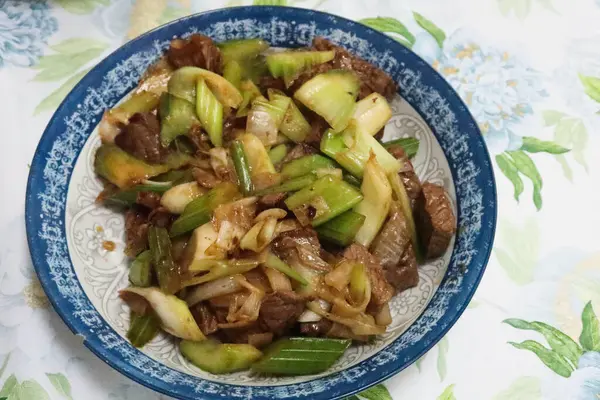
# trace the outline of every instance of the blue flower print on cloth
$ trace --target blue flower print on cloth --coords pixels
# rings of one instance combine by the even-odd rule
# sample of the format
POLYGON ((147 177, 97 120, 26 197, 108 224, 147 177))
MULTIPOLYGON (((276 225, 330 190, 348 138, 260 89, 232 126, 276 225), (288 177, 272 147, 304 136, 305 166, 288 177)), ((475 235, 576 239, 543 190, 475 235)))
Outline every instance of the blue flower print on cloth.
POLYGON ((532 113, 532 104, 546 96, 541 75, 519 61, 516 57, 505 51, 486 47, 472 41, 475 36, 460 29, 448 37, 442 49, 429 34, 422 32, 417 35, 413 49, 446 78, 460 95, 479 124, 489 149, 494 154, 520 149, 523 138, 513 133, 512 128, 527 115, 532 113))
POLYGON ((34 65, 42 54, 43 46, 51 35, 58 30, 58 21, 50 15, 49 8, 45 0, 36 0, 21 1, 15 0, 0 0, 0 67, 7 65, 13 65, 23 67, 28 67, 34 65))

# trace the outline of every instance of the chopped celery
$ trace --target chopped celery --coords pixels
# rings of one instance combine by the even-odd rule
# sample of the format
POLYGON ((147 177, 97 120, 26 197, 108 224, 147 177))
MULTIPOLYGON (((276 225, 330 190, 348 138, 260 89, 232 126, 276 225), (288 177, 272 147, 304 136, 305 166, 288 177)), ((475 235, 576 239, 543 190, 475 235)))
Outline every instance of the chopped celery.
POLYGON ((292 195, 285 200, 286 206, 298 215, 295 209, 308 206, 315 210, 314 217, 311 222, 314 227, 318 226, 352 208, 364 198, 356 188, 340 179, 329 175, 327 175, 315 181, 312 185, 306 187, 292 195))
POLYGON ((147 250, 138 255, 132 263, 130 267, 129 274, 129 280, 132 285, 140 287, 147 287, 151 286, 152 282, 152 256, 151 251, 147 250))
POLYGON ((227 62, 231 60, 242 61, 247 61, 247 59, 256 57, 265 50, 269 48, 270 44, 262 39, 238 39, 234 40, 230 40, 216 44, 221 51, 222 58, 227 62))
POLYGON ((314 183, 317 178, 316 174, 310 173, 303 176, 301 176, 287 180, 281 184, 265 188, 255 193, 255 195, 260 196, 272 193, 285 193, 299 190, 305 187, 314 183))
POLYGON ((130 287, 122 290, 122 292, 137 294, 147 300, 158 318, 160 319, 163 330, 178 338, 196 341, 204 340, 206 338, 195 321, 186 303, 174 295, 166 294, 156 287, 142 288, 130 287))
POLYGON ((212 144, 216 147, 222 146, 223 114, 223 106, 217 99, 207 85, 204 79, 198 79, 197 83, 196 98, 196 112, 204 129, 207 131, 212 144))
POLYGON ((263 173, 277 173, 270 159, 266 148, 258 137, 249 133, 241 134, 238 139, 242 142, 248 161, 252 178, 254 178, 263 173))
POLYGON ((283 120, 279 128, 281 133, 296 143, 302 143, 311 132, 311 126, 303 115, 294 101, 291 101, 283 120))
POLYGON ((255 99, 248 114, 247 120, 246 131, 257 136, 265 146, 274 145, 277 141, 277 134, 291 100, 291 99, 285 96, 279 96, 270 101, 266 101, 259 99, 255 99))
POLYGON ((166 147, 178 136, 187 134, 191 127, 200 124, 196 116, 194 105, 188 101, 164 92, 160 100, 160 106, 159 113, 161 121, 161 130, 160 132, 161 144, 166 147))
POLYGON ((180 343, 179 347, 182 355, 198 368, 213 374, 221 374, 230 373, 247 369, 256 361, 262 357, 262 352, 250 344, 222 344, 212 339, 208 339, 200 342, 187 341, 185 340, 180 343))
POLYGON ((329 368, 343 355, 345 351, 351 344, 351 340, 297 337, 292 338, 281 339, 270 346, 265 352, 265 356, 252 366, 252 370, 260 373, 274 375, 305 375, 316 374, 325 371, 329 368))
POLYGON ((160 288, 164 293, 172 294, 176 292, 180 289, 181 281, 180 273, 178 265, 174 262, 171 250, 171 243, 168 232, 165 228, 150 226, 148 233, 148 240, 150 252, 156 275, 160 288))
POLYGON ((387 217, 392 200, 392 190, 387 178, 386 173, 377 161, 375 157, 371 157, 366 164, 361 188, 364 198, 354 209, 354 211, 365 216, 365 222, 355 236, 355 241, 368 248, 381 228, 387 217))
POLYGON ((342 246, 347 246, 352 243, 357 233, 362 226, 365 220, 365 216, 356 212, 349 210, 335 218, 328 221, 317 228, 316 230, 320 238, 326 241, 342 246))
POLYGON ((195 199, 186 206, 184 211, 177 220, 174 221, 171 227, 170 234, 173 237, 188 232, 209 221, 213 211, 218 205, 228 203, 237 200, 240 196, 236 186, 230 182, 223 182, 218 185, 203 195, 195 199))
POLYGON ((192 286, 204 283, 228 276, 232 276, 238 274, 242 274, 255 268, 259 265, 260 261, 256 259, 230 259, 228 260, 202 260, 202 263, 207 265, 202 265, 202 268, 210 267, 209 271, 205 274, 191 278, 183 282, 182 286, 185 287, 192 286))
POLYGON ((249 195, 253 190, 253 188, 248 161, 242 144, 240 141, 236 140, 231 144, 231 154, 233 161, 238 181, 238 185, 240 188, 243 195, 249 195))
POLYGON ((375 92, 357 102, 353 117, 355 121, 357 129, 373 136, 383 128, 391 117, 392 115, 392 111, 386 99, 380 94, 375 92))
POLYGON ((223 70, 223 77, 229 81, 233 85, 237 88, 240 88, 242 79, 242 75, 243 73, 242 68, 238 62, 234 60, 232 60, 225 63, 223 70))
POLYGON ((110 115, 115 117, 122 122, 125 122, 136 113, 149 112, 156 108, 159 103, 159 96, 152 92, 144 91, 134 93, 123 102, 109 111, 110 115))
POLYGON ((414 252, 418 263, 420 263, 425 259, 416 228, 410 200, 406 191, 406 189, 398 173, 389 173, 387 176, 395 196, 400 203, 402 211, 406 219, 408 228, 410 232, 414 252))
POLYGON ((265 266, 279 271, 303 285, 308 285, 308 281, 301 275, 271 252, 269 251, 267 254, 266 259, 264 263, 265 266))
POLYGON ((333 160, 318 154, 314 154, 295 159, 283 165, 281 171, 282 179, 284 180, 312 173, 319 169, 333 169, 337 168, 337 164, 333 160))
POLYGON ((345 129, 353 115, 355 107, 355 102, 360 86, 360 81, 354 72, 347 70, 332 70, 316 76, 302 85, 294 94, 294 97, 310 109, 322 117, 328 122, 335 132, 340 132, 345 129))
POLYGON ((168 84, 168 92, 172 95, 185 100, 193 104, 196 102, 196 83, 198 79, 204 79, 209 88, 223 106, 237 108, 242 101, 242 96, 236 87, 224 78, 219 75, 207 70, 195 67, 182 67, 174 72, 171 77, 168 84))
POLYGON ((335 55, 335 51, 331 50, 329 51, 286 51, 273 53, 266 56, 266 62, 269 70, 273 77, 277 78, 282 77, 288 88, 292 82, 302 71, 310 68, 315 65, 321 64, 332 60, 335 55))
POLYGON ((268 154, 271 161, 274 165, 277 164, 283 160, 287 154, 288 150, 286 145, 284 144, 280 144, 269 150, 268 154))
POLYGON ((117 146, 110 144, 102 144, 96 152, 94 162, 94 169, 96 173, 120 188, 129 187, 146 179, 166 172, 171 168, 166 164, 149 164, 141 160, 134 157, 117 146))
POLYGON ((378 162, 387 173, 392 172, 398 172, 401 167, 400 162, 393 156, 373 137, 356 129, 352 124, 348 129, 341 134, 336 134, 330 130, 326 132, 322 139, 320 147, 322 152, 335 159, 339 164, 356 177, 361 178, 364 172, 364 167, 372 151, 375 154, 378 162))
POLYGON ((344 180, 354 186, 358 188, 360 188, 361 184, 361 180, 350 174, 344 174, 343 177, 344 180))
POLYGON ((195 182, 190 182, 182 183, 172 187, 163 194, 159 203, 171 213, 176 214, 182 214, 186 206, 192 201, 207 192, 205 188, 200 187, 198 183, 194 181, 195 182))
POLYGON ((387 149, 394 146, 401 146, 406 154, 407 158, 411 159, 417 154, 419 147, 419 140, 415 138, 409 138, 402 138, 385 142, 384 141, 383 146, 387 149))
POLYGON ((240 89, 242 96, 242 101, 237 111, 236 117, 241 117, 247 115, 249 107, 254 99, 258 97, 262 97, 260 91, 256 85, 250 80, 243 80, 240 85, 240 89))
POLYGON ((133 346, 139 349, 152 340, 160 330, 160 320, 153 312, 146 315, 139 315, 132 312, 131 315, 130 325, 127 333, 127 337, 133 346))

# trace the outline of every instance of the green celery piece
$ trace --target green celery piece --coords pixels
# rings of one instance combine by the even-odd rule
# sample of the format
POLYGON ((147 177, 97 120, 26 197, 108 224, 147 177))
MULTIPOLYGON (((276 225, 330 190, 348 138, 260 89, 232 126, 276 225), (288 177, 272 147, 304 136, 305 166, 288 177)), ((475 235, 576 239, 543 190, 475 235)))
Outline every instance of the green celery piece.
POLYGON ((240 91, 242 95, 242 101, 236 113, 236 117, 240 117, 248 115, 249 107, 254 99, 261 96, 261 92, 252 80, 243 80, 240 85, 240 91))
POLYGON ((344 180, 345 181, 358 188, 360 188, 361 184, 361 180, 360 180, 353 175, 349 174, 344 174, 343 178, 344 180))
POLYGON ((252 370, 259 373, 273 375, 287 375, 292 376, 316 374, 327 370, 342 356, 351 343, 351 340, 294 337, 286 339, 282 339, 274 343, 268 347, 263 358, 251 366, 252 370))
POLYGON ((237 138, 242 142, 244 149, 250 168, 251 176, 254 177, 264 173, 277 173, 270 159, 267 151, 264 145, 257 136, 249 133, 244 133, 237 138))
POLYGON ((144 91, 140 92, 134 93, 123 102, 111 110, 110 113, 128 119, 136 113, 149 112, 156 108, 159 103, 159 96, 153 92, 144 91))
POLYGON ((179 184, 184 183, 191 182, 195 180, 192 173, 192 169, 185 169, 183 170, 173 170, 155 177, 153 179, 154 181, 159 182, 171 182, 171 187, 179 184))
POLYGON ((355 103, 360 86, 360 81, 354 72, 347 70, 332 70, 316 76, 305 83, 294 93, 294 98, 316 113, 324 118, 330 125, 335 132, 340 132, 345 129, 353 115, 355 107, 355 103))
POLYGON ((222 344, 212 339, 208 339, 198 342, 183 340, 179 345, 182 355, 198 368, 213 374, 221 374, 230 373, 247 369, 256 361, 262 357, 262 352, 253 346, 248 344, 222 344))
POLYGON ((197 119, 193 104, 188 101, 166 93, 161 96, 160 103, 159 113, 161 121, 161 130, 160 132, 161 144, 166 147, 177 137, 181 135, 186 135, 192 126, 201 124, 197 119))
POLYGON ((304 142, 306 138, 311 132, 311 127, 310 125, 294 101, 291 101, 284 118, 279 128, 281 133, 296 143, 304 142))
POLYGON ((132 263, 130 267, 129 274, 129 280, 132 285, 140 287, 147 287, 151 286, 152 282, 152 254, 150 250, 146 250, 138 255, 132 263))
POLYGON ((312 225, 315 227, 320 225, 350 209, 360 202, 363 198, 362 194, 355 187, 340 179, 330 175, 326 175, 316 180, 313 184, 302 189, 289 197, 285 200, 286 206, 293 211, 295 208, 310 204, 315 197, 319 196, 324 200, 328 207, 328 211, 312 220, 312 225))
POLYGON ((409 138, 402 138, 382 143, 385 148, 388 149, 396 145, 401 146, 406 154, 407 158, 411 159, 417 154, 419 147, 419 140, 415 138, 409 138))
POLYGON ((310 172, 309 174, 290 179, 278 185, 269 187, 255 193, 255 195, 260 196, 272 193, 285 193, 299 190, 315 182, 317 178, 316 174, 310 172))
POLYGON ((271 161, 274 165, 279 163, 280 162, 284 159, 288 152, 287 147, 285 144, 280 144, 269 150, 268 154, 271 161))
POLYGON ((358 129, 372 136, 376 135, 386 124, 392 115, 392 111, 388 102, 381 94, 374 92, 356 103, 356 107, 353 116, 354 121, 358 129))
POLYGON ((242 100, 242 96, 237 88, 222 76, 207 70, 200 68, 188 66, 177 69, 171 76, 168 83, 168 93, 178 98, 186 100, 194 105, 196 101, 196 82, 200 79, 204 79, 209 88, 223 106, 234 108, 238 108, 242 100))
POLYGON ((236 140, 231 144, 231 154, 235 169, 238 180, 238 185, 240 188, 243 195, 249 195, 253 190, 253 185, 250 172, 248 161, 244 150, 243 145, 240 141, 236 140))
POLYGON ((165 228, 150 226, 148 233, 148 241, 152 260, 155 270, 160 289, 165 293, 172 294, 176 292, 180 289, 181 283, 180 273, 178 265, 173 260, 171 244, 168 232, 165 228))
POLYGON ((127 333, 127 337, 135 348, 140 348, 152 340, 160 330, 160 320, 153 312, 146 315, 139 315, 132 312, 130 326, 127 333))
POLYGON ((318 154, 309 155, 301 157, 284 164, 281 169, 282 180, 284 180, 308 174, 314 172, 318 169, 334 169, 338 167, 336 162, 328 158, 318 154))
POLYGON ((288 88, 292 82, 302 71, 310 68, 315 65, 321 64, 332 60, 335 55, 335 51, 332 50, 328 51, 286 51, 273 53, 266 56, 266 62, 269 70, 274 78, 282 77, 288 88))
POLYGON ((317 227, 316 230, 320 238, 324 240, 344 247, 350 245, 353 241, 356 234, 362 226, 365 220, 365 216, 356 212, 349 210, 317 227))
POLYGON ((223 107, 211 91, 204 80, 200 78, 197 82, 196 97, 196 112, 204 129, 207 131, 212 144, 216 147, 222 146, 223 114, 223 107))
POLYGON ((248 114, 246 128, 246 132, 257 136, 266 147, 276 143, 278 130, 285 115, 287 109, 290 103, 291 99, 283 96, 275 101, 268 101, 258 98, 252 102, 252 106, 248 114))
POLYGON ((199 226, 209 221, 213 211, 218 205, 228 203, 237 200, 240 196, 236 186, 230 182, 223 182, 212 189, 203 195, 195 199, 186 206, 183 212, 178 219, 173 222, 170 232, 170 236, 174 237, 193 230, 199 226))
POLYGON ((231 60, 242 61, 256 57, 262 52, 270 47, 269 43, 261 39, 237 39, 223 42, 217 44, 217 45, 221 51, 222 58, 227 62, 231 60))
POLYGON ((267 254, 266 259, 264 263, 265 266, 279 271, 291 278, 302 284, 306 286, 309 282, 301 275, 271 252, 269 251, 267 254))
POLYGON ((233 85, 237 88, 240 88, 243 74, 242 68, 238 62, 234 60, 232 60, 225 63, 223 70, 223 77, 229 81, 233 85))

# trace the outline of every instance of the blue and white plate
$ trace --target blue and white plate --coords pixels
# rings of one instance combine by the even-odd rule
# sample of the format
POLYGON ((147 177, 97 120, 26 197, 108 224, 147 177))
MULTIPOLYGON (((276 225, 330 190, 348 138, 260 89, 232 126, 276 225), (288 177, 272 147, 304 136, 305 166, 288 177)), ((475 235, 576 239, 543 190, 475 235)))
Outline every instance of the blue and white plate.
POLYGON ((85 339, 85 343, 97 356, 130 378, 163 393, 182 399, 336 399, 356 393, 389 377, 410 365, 441 339, 459 317, 471 298, 481 278, 491 250, 496 220, 496 194, 492 168, 480 131, 463 103, 445 80, 420 58, 397 42, 363 25, 325 13, 286 7, 240 7, 209 12, 182 19, 152 31, 128 43, 105 59, 81 80, 57 110, 42 137, 33 160, 27 188, 26 219, 30 250, 39 279, 54 307, 71 330, 85 339), (417 287, 396 296, 391 305, 394 320, 387 333, 373 343, 352 348, 331 370, 317 376, 289 378, 256 377, 246 373, 217 376, 206 373, 188 364, 181 356, 171 338, 159 336, 142 350, 134 349, 125 338, 129 318, 127 309, 117 296, 117 291, 127 285, 127 260, 124 255, 124 225, 123 216, 94 203, 102 187, 93 172, 93 153, 99 142, 96 127, 104 111, 119 102, 136 84, 146 69, 163 54, 172 38, 198 32, 218 40, 261 37, 277 47, 308 46, 316 35, 324 36, 387 71, 399 83, 401 94, 392 102, 393 116, 385 130, 386 138, 417 136, 421 144, 414 165, 421 179, 443 184, 450 194, 458 217, 458 235, 445 256, 420 268, 420 283, 417 287), (104 244, 108 241, 115 243, 116 249, 109 252, 104 244))

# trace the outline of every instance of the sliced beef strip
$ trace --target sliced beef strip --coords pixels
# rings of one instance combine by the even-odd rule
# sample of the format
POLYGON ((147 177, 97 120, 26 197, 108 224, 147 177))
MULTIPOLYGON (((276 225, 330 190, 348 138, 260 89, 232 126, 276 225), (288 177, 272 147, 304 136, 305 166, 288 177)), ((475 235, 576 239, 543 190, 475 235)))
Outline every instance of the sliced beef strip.
POLYGON ((326 335, 331 328, 333 324, 332 322, 324 318, 319 321, 315 322, 308 322, 300 323, 300 330, 301 334, 311 337, 321 337, 326 335))
POLYGON ((371 284, 371 300, 369 304, 376 307, 381 306, 388 302, 392 297, 394 293, 394 289, 386 279, 383 269, 378 258, 370 253, 367 248, 360 244, 354 243, 346 248, 342 256, 348 260, 354 260, 363 263, 368 270, 369 279, 371 284))
POLYGON ((304 265, 308 267, 328 272, 331 268, 329 264, 322 259, 322 249, 320 245, 316 231, 309 227, 304 227, 284 232, 278 235, 271 244, 271 249, 280 257, 290 263, 294 261, 299 261, 304 265))
POLYGON ((277 336, 282 335, 290 329, 295 323, 304 310, 306 301, 304 297, 292 291, 278 291, 266 295, 262 302, 259 314, 258 321, 259 325, 266 331, 272 332, 277 336))
POLYGON ((210 189, 221 183, 221 180, 213 173, 215 172, 200 168, 192 168, 192 174, 199 185, 202 187, 210 189))
POLYGON ((134 257, 147 248, 148 244, 148 230, 149 226, 148 219, 148 214, 146 211, 136 207, 128 209, 125 214, 125 223, 126 243, 125 254, 130 257, 134 257))
POLYGON ((385 72, 359 57, 350 53, 342 47, 336 45, 322 37, 316 37, 313 41, 313 47, 319 51, 335 50, 335 58, 331 62, 333 68, 349 69, 355 71, 359 77, 361 82, 361 89, 359 94, 359 98, 363 98, 373 92, 377 92, 390 99, 397 91, 397 86, 391 77, 385 72))
POLYGON ((259 212, 271 208, 279 208, 286 209, 284 201, 287 197, 287 193, 272 193, 260 197, 258 200, 258 206, 257 211, 259 212))
POLYGON ((246 327, 238 328, 223 328, 218 331, 222 336, 225 341, 230 343, 249 344, 252 337, 252 335, 265 333, 265 330, 259 326, 258 321, 246 327))
POLYGON ((422 186, 421 194, 417 200, 416 213, 416 223, 419 236, 427 258, 429 259, 439 257, 444 254, 456 229, 456 219, 450 201, 444 188, 436 184, 425 182, 422 186))
POLYGON ((215 315, 212 311, 209 306, 202 302, 190 308, 191 313, 203 334, 208 335, 215 333, 218 329, 218 323, 217 319, 215 315))
POLYGON ((262 93, 266 94, 268 89, 273 89, 285 92, 286 90, 285 84, 282 78, 275 78, 269 75, 266 75, 260 78, 259 86, 262 92, 262 93))
POLYGON ((386 269, 385 275, 388 280, 396 289, 398 293, 418 285, 419 279, 417 262, 412 243, 409 243, 398 263, 396 267, 392 269, 386 269))
POLYGON ((137 192, 136 199, 136 203, 144 206, 152 210, 160 207, 161 196, 159 193, 147 191, 137 192))
POLYGON ((318 154, 318 150, 311 146, 305 143, 299 143, 292 148, 286 155, 282 161, 282 165, 293 160, 309 155, 318 154))
POLYGON ((414 171, 414 168, 410 160, 402 147, 398 145, 388 147, 387 151, 391 154, 403 164, 403 168, 399 171, 399 175, 406 189, 409 198, 411 202, 411 206, 414 212, 415 208, 416 202, 421 192, 421 183, 418 177, 414 171))
POLYGON ((158 118, 152 113, 147 112, 143 113, 136 113, 130 119, 128 124, 123 127, 121 132, 115 138, 115 143, 124 150, 135 157, 151 163, 160 163, 168 155, 169 151, 167 148, 163 147, 160 141, 160 124, 158 118))
POLYGON ((160 206, 161 207, 156 208, 149 213, 148 217, 148 221, 153 225, 157 227, 169 229, 172 223, 176 217, 172 214, 164 207, 160 206))
POLYGON ((193 34, 187 39, 176 39, 171 42, 169 50, 167 52, 167 58, 170 64, 176 68, 180 68, 186 66, 193 66, 209 70, 218 74, 222 74, 222 59, 220 50, 210 38, 206 36, 198 34, 193 34))

